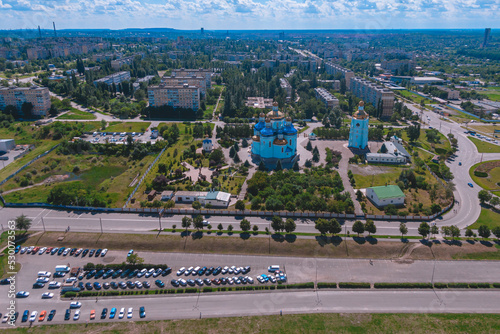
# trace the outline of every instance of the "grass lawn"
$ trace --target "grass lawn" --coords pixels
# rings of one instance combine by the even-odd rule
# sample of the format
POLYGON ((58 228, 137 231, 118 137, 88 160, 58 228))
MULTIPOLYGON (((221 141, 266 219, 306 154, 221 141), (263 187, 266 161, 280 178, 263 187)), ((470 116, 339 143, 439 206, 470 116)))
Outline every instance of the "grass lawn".
POLYGON ((488 226, 491 229, 496 226, 500 226, 500 213, 495 212, 495 211, 484 208, 481 208, 481 212, 479 217, 477 221, 473 224, 469 226, 472 229, 476 229, 480 227, 478 226, 484 225, 488 226))
MULTIPOLYGON (((403 168, 399 167, 380 167, 389 172, 384 173, 375 173, 368 175, 354 174, 354 178, 356 182, 355 186, 357 189, 362 188, 366 188, 374 186, 381 186, 387 184, 395 184, 403 168)), ((376 168, 378 166, 372 166, 376 168)))
MULTIPOLYGON (((347 242, 341 239, 332 243, 331 238, 303 239, 281 239, 277 240, 259 237, 250 237, 246 239, 236 236, 217 236, 213 230, 210 237, 205 233, 185 237, 178 234, 173 235, 167 232, 159 234, 121 234, 105 233, 78 233, 48 232, 36 238, 29 238, 24 245, 53 245, 89 248, 104 248, 120 250, 150 251, 210 254, 239 254, 310 257, 359 258, 390 259, 397 258, 404 254, 411 244, 402 242, 378 241, 375 245, 368 242, 356 242, 349 238, 347 242), (63 241, 56 241, 62 234, 66 235, 63 241)), ((471 244, 465 242, 460 246, 444 244, 434 244, 430 247, 416 247, 409 256, 410 259, 451 259, 455 256, 460 256, 472 253, 500 252, 496 248, 486 246, 479 243, 471 244)))
POLYGON ((494 314, 380 314, 324 313, 317 314, 291 314, 264 316, 194 319, 155 321, 145 321, 74 324, 54 325, 12 328, 11 333, 29 333, 33 334, 52 333, 70 334, 75 333, 89 334, 94 333, 180 333, 255 333, 259 332, 272 334, 285 333, 398 333, 476 333, 480 334, 498 332, 500 328, 500 315, 494 314))
POLYGON ((496 101, 500 101, 500 91, 498 88, 500 87, 493 87, 491 88, 490 88, 485 91, 478 91, 478 93, 482 95, 487 97, 489 100, 496 101))
POLYGON ((96 119, 96 116, 91 113, 82 111, 75 108, 71 108, 68 113, 62 115, 57 117, 57 119, 66 119, 91 120, 96 119))
POLYGON ((149 127, 151 123, 152 122, 110 122, 108 127, 107 127, 105 131, 108 132, 145 132, 149 127))
POLYGON ((478 139, 473 137, 468 136, 469 139, 474 143, 477 148, 479 153, 500 153, 500 146, 489 143, 478 139))
POLYGON ((475 165, 470 168, 469 173, 472 179, 480 186, 484 189, 489 190, 496 190, 500 189, 500 185, 497 183, 500 183, 500 159, 495 161, 490 161, 479 163, 475 165), (475 170, 488 173, 488 177, 479 177, 474 175, 475 170))
MULTIPOLYGON (((418 147, 428 151, 434 152, 437 154, 444 151, 449 150, 451 146, 449 140, 442 134, 438 132, 439 139, 439 143, 431 143, 427 140, 426 133, 427 129, 421 129, 420 136, 416 143, 411 144, 415 147, 418 147)), ((402 131, 402 139, 407 142, 409 141, 406 131, 402 131)))
POLYGON ((426 98, 425 98, 407 90, 400 90, 396 92, 398 92, 404 97, 413 101, 413 102, 420 103, 423 99, 425 104, 435 104, 436 102, 430 99, 426 98))

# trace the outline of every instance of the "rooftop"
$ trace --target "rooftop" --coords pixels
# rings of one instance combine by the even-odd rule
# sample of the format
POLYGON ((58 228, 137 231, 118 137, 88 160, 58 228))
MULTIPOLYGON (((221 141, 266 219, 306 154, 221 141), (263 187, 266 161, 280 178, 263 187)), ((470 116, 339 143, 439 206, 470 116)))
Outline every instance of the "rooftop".
POLYGON ((401 190, 398 185, 387 185, 383 186, 373 187, 369 188, 372 189, 375 193, 379 199, 385 199, 394 198, 405 197, 404 193, 401 190))

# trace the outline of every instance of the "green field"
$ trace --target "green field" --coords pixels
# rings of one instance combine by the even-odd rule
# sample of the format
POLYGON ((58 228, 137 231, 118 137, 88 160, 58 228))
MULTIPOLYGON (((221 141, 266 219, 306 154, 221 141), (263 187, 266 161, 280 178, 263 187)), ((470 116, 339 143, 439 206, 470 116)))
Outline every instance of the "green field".
POLYGON ((500 226, 500 214, 491 210, 483 208, 482 207, 481 212, 481 213, 477 221, 469 227, 472 229, 476 229, 480 227, 478 226, 484 225, 488 226, 491 229, 496 226, 500 226))
POLYGON ((152 122, 110 122, 108 126, 105 131, 108 132, 145 132, 149 127, 151 123, 152 122))
POLYGON ((425 104, 435 104, 436 102, 430 99, 426 98, 425 98, 407 90, 399 90, 398 92, 404 97, 413 101, 413 102, 420 103, 423 99, 425 104))
MULTIPOLYGON (((475 165, 470 168, 469 173, 472 179, 481 187, 486 190, 496 190, 500 189, 500 184, 499 186, 500 180, 500 161, 490 161, 479 163, 475 165), (491 169, 487 172, 489 177, 479 177, 474 175, 474 171, 481 165, 488 164, 492 164, 496 163, 499 167, 495 167, 491 169)), ((491 168, 490 166, 486 168, 491 168)))
MULTIPOLYGON (((367 313, 357 314, 350 313, 308 314, 286 314, 282 316, 278 315, 243 317, 192 319, 157 321, 117 321, 106 323, 88 323, 28 327, 28 326, 13 328, 11 333, 29 333, 33 334, 52 333, 80 333, 84 334, 97 333, 194 333, 267 333, 271 334, 286 333, 358 333, 362 334, 381 333, 435 333, 439 334, 450 333, 466 333, 475 334, 494 333, 500 331, 500 314, 413 314, 409 313, 399 314, 371 314, 367 313)), ((166 305, 166 310, 176 306, 172 305, 166 305)), ((172 297, 172 302, 176 298, 172 297)))
POLYGON ((478 139, 473 137, 468 136, 469 139, 474 143, 477 148, 479 153, 500 153, 500 146, 492 144, 489 143, 478 139))
POLYGON ((485 90, 487 91, 478 91, 479 94, 486 96, 489 100, 496 101, 500 101, 500 87, 491 87, 487 89, 485 90))
MULTIPOLYGON (((439 154, 446 151, 450 149, 451 146, 449 140, 442 133, 438 133, 439 139, 439 143, 431 143, 427 140, 426 133, 427 129, 420 129, 420 136, 416 143, 410 144, 416 147, 421 148, 425 150, 439 154)), ((406 131, 402 131, 402 139, 407 142, 409 141, 406 131)))
POLYGON ((68 113, 62 115, 57 117, 57 119, 62 119, 81 120, 91 120, 96 119, 96 116, 91 113, 82 111, 75 108, 71 108, 68 113))
POLYGON ((392 171, 385 173, 380 173, 369 175, 354 174, 354 178, 356 182, 356 188, 366 188, 374 186, 381 186, 387 184, 395 184, 403 168, 399 167, 383 167, 386 169, 392 169, 392 171))

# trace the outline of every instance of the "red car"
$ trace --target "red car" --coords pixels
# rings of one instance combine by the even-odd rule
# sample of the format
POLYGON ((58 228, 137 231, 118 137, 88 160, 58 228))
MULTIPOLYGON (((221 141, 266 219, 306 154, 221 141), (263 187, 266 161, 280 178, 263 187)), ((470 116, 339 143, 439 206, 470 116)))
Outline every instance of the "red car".
POLYGON ((46 254, 48 254, 52 251, 53 247, 49 247, 48 249, 47 247, 46 254))

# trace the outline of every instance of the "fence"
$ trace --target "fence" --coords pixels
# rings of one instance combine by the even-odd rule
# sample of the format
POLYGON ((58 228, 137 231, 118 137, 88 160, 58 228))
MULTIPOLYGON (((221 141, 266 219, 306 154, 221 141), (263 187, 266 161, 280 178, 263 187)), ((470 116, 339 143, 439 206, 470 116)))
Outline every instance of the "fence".
POLYGON ((147 175, 154 166, 159 159, 163 154, 167 148, 168 147, 164 147, 157 157, 155 159, 148 168, 143 175, 137 184, 132 193, 131 193, 123 207, 124 208, 128 205, 130 201, 133 197, 147 175))
POLYGON ((489 120, 481 118, 478 116, 474 114, 470 113, 466 111, 453 106, 449 104, 447 104, 447 106, 453 109, 466 114, 470 116, 474 117, 484 122, 496 123, 500 122, 500 120, 489 120))
POLYGON ((10 175, 5 179, 0 182, 0 186, 2 185, 15 176, 30 165, 37 160, 42 157, 48 154, 59 146, 61 144, 58 144, 56 145, 47 151, 43 152, 45 153, 40 154, 24 165, 15 172, 14 173, 10 175))

